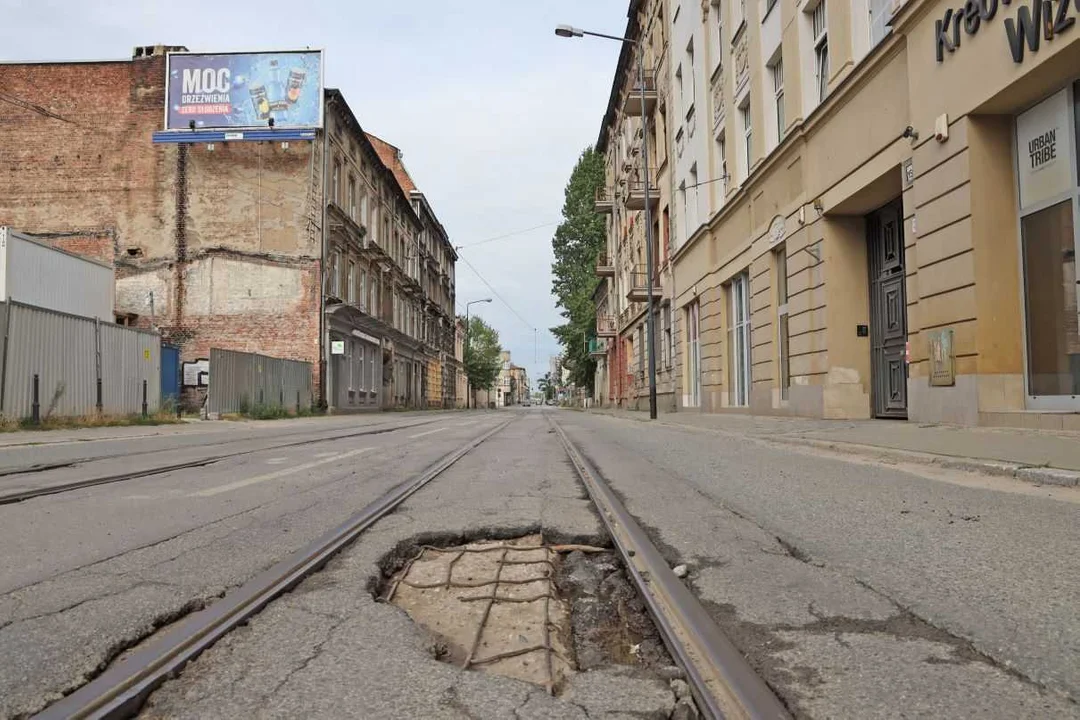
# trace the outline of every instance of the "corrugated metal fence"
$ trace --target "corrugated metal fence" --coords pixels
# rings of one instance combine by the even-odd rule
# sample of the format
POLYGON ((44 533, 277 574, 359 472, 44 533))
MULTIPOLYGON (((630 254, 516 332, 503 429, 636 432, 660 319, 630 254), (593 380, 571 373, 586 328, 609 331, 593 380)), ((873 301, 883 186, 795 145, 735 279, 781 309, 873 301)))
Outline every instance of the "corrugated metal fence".
POLYGON ((34 400, 34 375, 38 376, 38 399, 41 417, 90 415, 99 410, 107 414, 132 414, 142 412, 145 381, 147 412, 156 412, 160 405, 160 338, 157 334, 14 302, 0 303, 0 416, 18 420, 32 415, 34 400))
POLYGON ((235 413, 258 406, 282 407, 294 411, 298 408, 310 408, 312 401, 312 367, 310 363, 276 358, 255 354, 211 348, 210 355, 208 413, 212 416, 228 413, 235 413))

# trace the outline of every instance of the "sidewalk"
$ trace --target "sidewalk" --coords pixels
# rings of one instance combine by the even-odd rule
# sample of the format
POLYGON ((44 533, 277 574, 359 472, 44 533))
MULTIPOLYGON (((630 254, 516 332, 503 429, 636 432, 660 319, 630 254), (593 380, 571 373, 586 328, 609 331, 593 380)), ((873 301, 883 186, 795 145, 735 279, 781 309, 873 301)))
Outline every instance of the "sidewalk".
MULTIPOLYGON (((1039 484, 1080 486, 1080 434, 1021 429, 971 427, 882 420, 830 420, 720 413, 704 414, 690 411, 677 413, 660 412, 657 422, 725 434, 747 436, 763 442, 805 446, 904 462, 910 462, 1011 477, 1039 484)), ((593 409, 589 412, 628 419, 648 421, 646 412, 610 409, 593 409)))

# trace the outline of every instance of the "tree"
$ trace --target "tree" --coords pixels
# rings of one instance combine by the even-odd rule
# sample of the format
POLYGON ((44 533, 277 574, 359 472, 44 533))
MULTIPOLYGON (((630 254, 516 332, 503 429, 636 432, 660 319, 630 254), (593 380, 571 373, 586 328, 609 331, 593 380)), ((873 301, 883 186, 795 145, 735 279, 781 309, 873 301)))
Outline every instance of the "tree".
POLYGON ((550 400, 554 398, 555 391, 555 387, 552 381, 550 371, 538 380, 539 389, 542 393, 544 401, 550 400))
POLYGON ((553 291, 565 323, 550 329, 563 347, 564 365, 569 372, 571 382, 592 392, 596 362, 589 354, 585 340, 596 335, 596 312, 592 296, 598 282, 594 269, 597 256, 605 246, 605 224, 603 216, 595 212, 594 202, 596 189, 605 183, 604 158, 590 146, 581 154, 564 191, 563 219, 556 231, 552 243, 555 259, 552 267, 553 291))
POLYGON ((501 347, 498 333, 481 318, 473 316, 469 320, 464 351, 464 361, 465 371, 473 391, 480 390, 490 390, 493 386, 501 368, 501 347))

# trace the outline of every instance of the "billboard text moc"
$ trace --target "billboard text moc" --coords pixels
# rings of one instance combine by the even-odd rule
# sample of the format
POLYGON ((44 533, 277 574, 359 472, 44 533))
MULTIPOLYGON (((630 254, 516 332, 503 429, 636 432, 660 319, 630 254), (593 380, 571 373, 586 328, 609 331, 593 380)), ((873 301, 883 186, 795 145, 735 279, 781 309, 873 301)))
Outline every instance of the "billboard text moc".
POLYGON ((322 94, 322 64, 320 51, 216 54, 174 53, 168 56, 168 102, 165 130, 181 130, 204 129, 267 127, 271 118, 279 128, 321 128, 322 94))

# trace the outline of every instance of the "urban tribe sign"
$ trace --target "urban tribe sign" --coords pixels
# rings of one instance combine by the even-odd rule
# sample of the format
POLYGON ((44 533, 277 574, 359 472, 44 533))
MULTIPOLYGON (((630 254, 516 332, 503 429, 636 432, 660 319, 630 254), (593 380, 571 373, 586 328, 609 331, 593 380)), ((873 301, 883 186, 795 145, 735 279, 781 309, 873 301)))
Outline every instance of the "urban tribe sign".
MULTIPOLYGON (((1037 52, 1042 39, 1049 41, 1056 35, 1072 27, 1075 23, 1074 13, 1080 0, 1029 0, 1029 5, 1019 4, 1015 18, 1005 18, 1004 23, 1008 45, 1015 63, 1023 62, 1025 46, 1032 52, 1037 52)), ((942 18, 935 22, 935 50, 937 62, 943 62, 945 51, 953 52, 961 46, 961 25, 966 35, 973 36, 978 32, 983 22, 993 20, 1000 5, 1010 6, 1013 0, 967 0, 962 7, 946 10, 942 18)))

